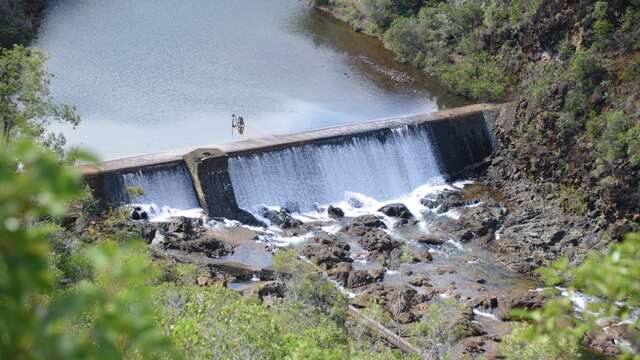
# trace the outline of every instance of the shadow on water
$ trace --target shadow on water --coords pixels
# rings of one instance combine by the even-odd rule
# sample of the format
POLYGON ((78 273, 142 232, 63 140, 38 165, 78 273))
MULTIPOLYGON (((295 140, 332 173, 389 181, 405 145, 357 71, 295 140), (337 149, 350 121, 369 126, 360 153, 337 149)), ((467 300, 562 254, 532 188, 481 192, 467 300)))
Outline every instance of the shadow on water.
MULTIPOLYGON (((443 82, 436 77, 431 76, 412 65, 400 63, 396 60, 393 53, 384 47, 381 41, 371 36, 355 31, 345 23, 317 9, 307 9, 303 12, 295 12, 290 20, 291 32, 305 36, 317 47, 324 47, 344 55, 351 69, 358 71, 355 75, 363 77, 382 89, 389 91, 403 91, 409 93, 419 93, 429 100, 437 103, 438 108, 444 109, 467 105, 473 102, 465 98, 453 94, 443 82)), ((345 73, 345 76, 354 76, 354 74, 345 73)))

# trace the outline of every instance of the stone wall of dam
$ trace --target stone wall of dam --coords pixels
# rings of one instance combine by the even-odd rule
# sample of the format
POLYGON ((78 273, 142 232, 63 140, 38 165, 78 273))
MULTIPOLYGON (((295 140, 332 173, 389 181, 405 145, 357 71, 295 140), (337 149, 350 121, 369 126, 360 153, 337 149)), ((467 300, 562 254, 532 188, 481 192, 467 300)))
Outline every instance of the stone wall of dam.
POLYGON ((339 200, 346 190, 373 195, 382 200, 409 192, 422 184, 443 182, 466 175, 491 154, 495 146, 493 127, 503 105, 477 104, 433 113, 390 118, 284 135, 276 135, 209 146, 143 155, 104 162, 97 167, 81 166, 83 173, 96 198, 106 206, 117 206, 130 203, 147 204, 184 210, 201 207, 212 217, 223 217, 249 223, 260 223, 250 214, 263 205, 287 206, 303 210, 319 204, 327 204, 339 200))

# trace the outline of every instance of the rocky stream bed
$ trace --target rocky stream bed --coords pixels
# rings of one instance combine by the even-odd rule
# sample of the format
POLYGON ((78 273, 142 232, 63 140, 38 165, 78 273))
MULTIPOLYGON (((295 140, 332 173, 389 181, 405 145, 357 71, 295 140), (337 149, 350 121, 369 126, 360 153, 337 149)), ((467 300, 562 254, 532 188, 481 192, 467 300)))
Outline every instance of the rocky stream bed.
MULTIPOLYGON (((350 194, 344 202, 303 214, 287 208, 264 207, 256 215, 267 227, 249 227, 234 221, 201 217, 180 217, 150 221, 142 209, 134 210, 126 227, 141 234, 149 243, 154 257, 199 265, 194 281, 202 286, 220 283, 232 289, 257 295, 268 304, 283 296, 286 284, 273 268, 273 254, 285 248, 295 250, 299 257, 312 263, 349 298, 352 307, 366 311, 373 303, 378 309, 377 317, 392 331, 418 347, 426 342, 413 329, 418 322, 425 321, 431 304, 456 304, 447 310, 448 326, 459 333, 455 345, 447 351, 460 358, 463 354, 497 357, 499 344, 503 336, 511 332, 511 310, 518 308, 532 309, 540 307, 551 292, 540 291, 541 284, 534 276, 534 269, 563 254, 578 260, 585 246, 598 246, 584 241, 592 222, 559 216, 555 204, 533 207, 538 193, 526 183, 505 193, 479 183, 463 182, 441 186, 426 186, 403 198, 404 202, 381 203, 358 194, 350 194)), ((616 354, 616 327, 610 328, 597 335, 586 344, 605 354, 616 354)))

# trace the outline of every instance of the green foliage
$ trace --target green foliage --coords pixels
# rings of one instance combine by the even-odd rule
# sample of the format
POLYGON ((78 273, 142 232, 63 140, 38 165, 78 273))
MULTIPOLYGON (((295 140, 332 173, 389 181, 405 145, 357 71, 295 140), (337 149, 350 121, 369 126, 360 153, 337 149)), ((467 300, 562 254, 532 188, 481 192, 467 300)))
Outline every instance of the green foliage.
POLYGON ((562 209, 567 213, 583 216, 587 214, 588 208, 587 203, 585 199, 585 196, 582 191, 578 188, 568 185, 560 185, 560 191, 558 192, 558 196, 562 209))
POLYGON ((633 125, 630 119, 621 111, 616 112, 607 112, 602 114, 600 118, 604 126, 604 130, 599 138, 597 147, 598 151, 606 160, 611 162, 626 156, 628 152, 629 142, 630 140, 636 147, 637 141, 637 130, 632 130, 633 125), (627 132, 631 133, 628 136, 627 132))
POLYGON ((139 197, 144 195, 144 190, 139 186, 128 186, 126 189, 126 191, 130 196, 135 197, 139 197))
POLYGON ((596 1, 594 9, 594 17, 596 20, 594 24, 594 30, 597 42, 605 42, 609 37, 614 30, 614 26, 608 19, 607 13, 608 9, 608 3, 605 1, 596 1))
POLYGON ((430 304, 426 314, 422 317, 420 321, 414 323, 408 328, 408 336, 420 337, 421 341, 421 348, 428 349, 426 354, 422 354, 427 358, 433 358, 438 359, 445 358, 451 355, 451 350, 453 346, 465 333, 465 329, 461 321, 460 315, 465 306, 457 303, 454 299, 446 299, 441 302, 430 304))
POLYGON ((287 346, 281 327, 263 306, 256 302, 242 300, 236 293, 221 287, 204 287, 188 286, 180 287, 168 284, 157 289, 155 296, 158 300, 158 306, 163 310, 161 321, 166 333, 175 345, 179 349, 191 359, 220 359, 243 358, 282 359, 287 353, 287 346))
MULTIPOLYGON (((529 320, 531 325, 525 332, 516 334, 530 341, 543 342, 546 350, 549 354, 561 354, 555 358, 564 359, 576 358, 571 355, 580 344, 585 334, 597 328, 602 320, 610 320, 627 321, 630 328, 633 343, 640 341, 640 320, 631 318, 631 310, 640 306, 640 264, 637 260, 640 255, 640 234, 628 234, 623 242, 612 245, 606 254, 594 251, 579 267, 571 267, 566 259, 556 262, 553 266, 542 271, 543 276, 553 285, 563 282, 567 288, 567 292, 572 293, 578 291, 600 300, 588 302, 586 311, 576 314, 569 299, 564 297, 548 301, 543 308, 528 312, 522 311, 512 314, 529 320)), ((623 354, 620 358, 631 359, 640 359, 640 355, 628 354, 629 348, 619 347, 623 354)), ((524 345, 522 340, 517 342, 524 345)))
POLYGON ((502 98, 505 94, 508 81, 505 77, 503 72, 487 53, 478 53, 474 55, 465 57, 458 62, 453 64, 440 66, 438 68, 442 78, 457 92, 462 94, 470 98, 477 99, 481 101, 496 101, 502 98))
POLYGON ((573 58, 570 66, 570 70, 573 80, 585 86, 593 87, 595 79, 603 74, 604 70, 599 61, 594 51, 592 49, 577 51, 573 58))
POLYGON ((44 151, 24 139, 7 146, 0 154, 0 304, 0 358, 16 359, 53 358, 76 359, 93 358, 100 359, 130 357, 146 358, 170 353, 167 342, 160 332, 154 330, 153 311, 149 304, 147 284, 153 274, 139 247, 135 248, 118 248, 110 243, 87 251, 86 261, 75 258, 60 262, 63 274, 76 266, 87 269, 93 279, 84 279, 63 291, 56 289, 54 281, 56 272, 51 272, 50 248, 46 237, 54 228, 48 224, 38 222, 40 218, 64 215, 67 203, 82 194, 80 174, 63 167, 52 153, 44 151), (23 171, 16 171, 18 160, 23 167, 23 171))
POLYGON ((319 311, 311 311, 298 303, 284 303, 269 310, 257 301, 243 298, 233 291, 220 287, 177 286, 173 284, 166 284, 156 289, 159 308, 164 309, 160 320, 167 334, 181 352, 193 359, 236 359, 241 358, 262 359, 345 358, 349 351, 348 339, 344 330, 328 316, 319 311))
POLYGON ((311 0, 311 5, 314 6, 327 6, 330 4, 330 0, 311 0))
POLYGON ((33 48, 25 48, 21 46, 16 46, 12 49, 0 49, 0 142, 7 143, 14 139, 25 136, 39 140, 47 147, 56 151, 61 155, 66 141, 63 135, 47 132, 47 126, 53 121, 70 123, 74 126, 78 125, 80 120, 73 107, 55 103, 49 93, 49 84, 51 76, 44 68, 46 57, 40 50, 33 48))
POLYGON ((637 124, 627 132, 626 136, 627 150, 627 154, 632 164, 636 166, 640 166, 640 124, 637 124))
POLYGON ((425 1, 421 0, 364 0, 363 5, 365 14, 374 25, 374 32, 383 33, 392 23, 396 18, 415 15, 425 1))
POLYGON ((27 45, 32 39, 36 31, 40 14, 44 6, 44 0, 4 0, 2 6, 0 6, 0 47, 9 48, 15 44, 27 45))
POLYGON ((568 341, 564 338, 553 340, 548 336, 539 336, 531 337, 531 328, 521 325, 516 325, 511 333, 503 338, 500 347, 501 355, 508 360, 546 360, 575 359, 579 358, 577 351, 577 345, 568 341))

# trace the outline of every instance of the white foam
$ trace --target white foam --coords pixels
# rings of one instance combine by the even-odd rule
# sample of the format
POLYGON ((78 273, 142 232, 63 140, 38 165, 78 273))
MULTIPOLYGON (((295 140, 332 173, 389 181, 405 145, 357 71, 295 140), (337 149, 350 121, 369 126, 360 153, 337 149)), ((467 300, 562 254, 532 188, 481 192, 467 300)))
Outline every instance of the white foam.
POLYGON ((131 204, 132 207, 139 207, 149 215, 149 221, 154 222, 164 222, 168 221, 173 218, 183 217, 190 218, 206 218, 203 209, 199 208, 185 209, 187 210, 178 209, 167 206, 158 206, 154 204, 131 204))
POLYGON ((493 314, 488 312, 484 312, 480 310, 476 309, 473 309, 473 313, 476 315, 492 319, 492 320, 499 321, 499 319, 493 314))

